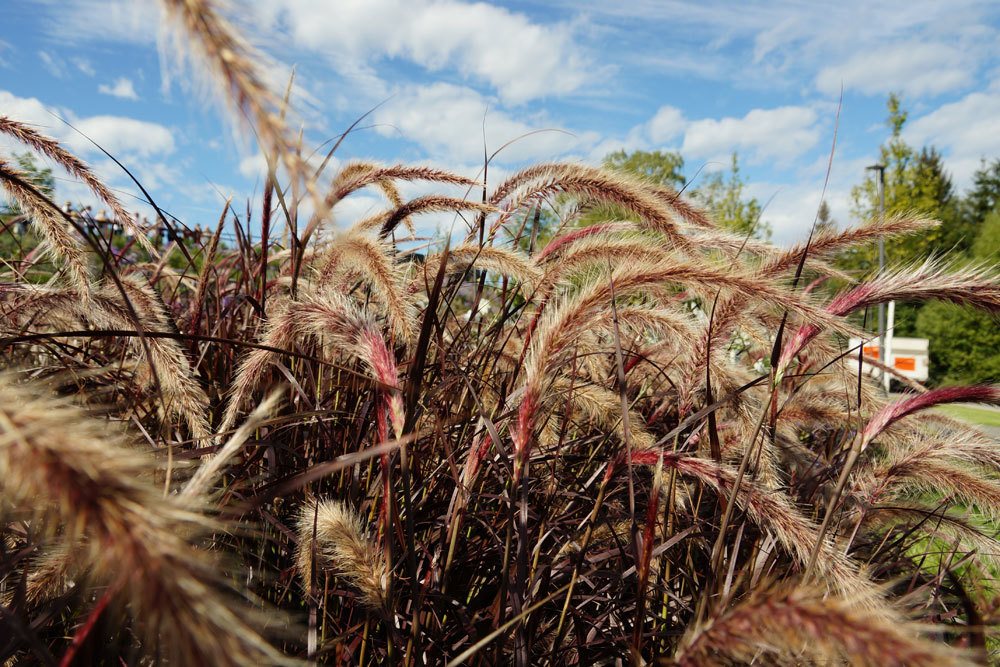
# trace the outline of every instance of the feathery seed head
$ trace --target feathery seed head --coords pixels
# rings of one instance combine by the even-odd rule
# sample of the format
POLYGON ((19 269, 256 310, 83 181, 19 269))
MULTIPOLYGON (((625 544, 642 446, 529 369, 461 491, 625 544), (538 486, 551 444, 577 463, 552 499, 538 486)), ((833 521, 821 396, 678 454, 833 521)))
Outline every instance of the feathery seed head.
POLYGON ((329 570, 347 580, 358 590, 365 605, 376 611, 385 610, 387 602, 388 567, 382 550, 367 534, 358 515, 341 501, 325 500, 305 504, 299 512, 297 530, 299 543, 297 564, 300 575, 308 589, 313 580, 314 572, 329 570))

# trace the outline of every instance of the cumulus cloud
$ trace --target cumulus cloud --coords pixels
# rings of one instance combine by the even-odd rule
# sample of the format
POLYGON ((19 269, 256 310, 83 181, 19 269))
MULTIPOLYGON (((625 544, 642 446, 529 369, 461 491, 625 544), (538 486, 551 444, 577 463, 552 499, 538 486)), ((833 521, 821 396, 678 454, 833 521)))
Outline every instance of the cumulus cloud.
POLYGON ((444 83, 438 83, 427 86, 413 86, 403 89, 375 112, 376 131, 385 136, 400 137, 419 144, 431 159, 473 163, 482 160, 484 135, 488 151, 492 152, 507 143, 516 140, 496 158, 504 163, 531 159, 549 159, 592 142, 596 138, 592 132, 577 137, 559 129, 530 134, 538 130, 548 130, 553 126, 542 122, 527 123, 491 106, 491 100, 470 88, 444 83))
POLYGON ((683 133, 687 123, 680 109, 672 106, 662 106, 647 124, 646 131, 650 140, 657 145, 675 139, 683 133))
POLYGON ((266 159, 262 153, 258 152, 241 159, 238 165, 238 171, 248 180, 254 181, 263 179, 267 174, 268 169, 266 159))
MULTIPOLYGON (((807 238, 821 202, 824 198, 822 179, 805 178, 784 183, 754 181, 746 185, 745 195, 756 198, 764 207, 760 218, 771 226, 772 232, 771 240, 779 245, 789 245, 807 238)), ((831 217, 843 228, 851 224, 850 213, 851 202, 850 193, 851 180, 834 184, 827 190, 825 198, 830 210, 831 217)))
POLYGON ((135 90, 133 83, 130 79, 124 77, 120 77, 111 85, 101 83, 98 87, 98 92, 115 97, 130 100, 137 101, 139 97, 135 90))
POLYGON ((0 90, 0 107, 5 115, 20 121, 37 126, 43 131, 52 127, 58 123, 57 119, 48 111, 46 105, 36 98, 23 98, 4 90, 0 90))
POLYGON ((803 106, 788 106, 772 109, 753 109, 741 118, 729 117, 693 121, 687 125, 681 150, 683 155, 714 161, 728 162, 728 155, 737 150, 751 162, 761 162, 772 160, 782 163, 787 163, 805 153, 815 146, 820 137, 816 110, 803 106))
MULTIPOLYGON (((101 153, 97 147, 81 134, 85 134, 128 165, 145 187, 153 191, 175 186, 183 179, 183 172, 164 158, 177 150, 171 129, 156 123, 120 116, 103 115, 82 117, 75 114, 71 109, 52 107, 33 97, 20 97, 8 91, 0 90, 0 107, 5 115, 28 124, 37 130, 59 141, 72 152, 87 160, 98 177, 118 192, 126 206, 148 211, 139 194, 131 192, 135 187, 125 176, 120 167, 101 153), (79 132, 62 122, 60 118, 65 118, 77 128, 79 132)), ((60 177, 57 188, 59 198, 103 208, 86 186, 71 179, 60 177)), ((7 136, 0 136, 0 154, 11 154, 28 150, 25 146, 7 136)))
MULTIPOLYGON (((173 152, 176 147, 171 129, 159 124, 122 116, 102 115, 86 117, 78 117, 68 110, 49 107, 36 98, 23 98, 0 89, 0 108, 11 118, 33 125, 40 131, 59 140, 72 150, 83 155, 95 155, 101 152, 86 138, 88 137, 112 154, 124 156, 145 157, 165 156, 173 152), (60 121, 61 116, 67 118, 80 132, 75 131, 60 121)), ((21 145, 4 143, 0 147, 19 150, 25 150, 21 145)))
POLYGON ((677 150, 687 159, 716 163, 720 168, 729 164, 731 154, 736 151, 747 164, 773 163, 779 167, 786 167, 815 147, 821 135, 818 114, 815 109, 805 106, 789 106, 770 109, 753 109, 742 117, 705 118, 694 120, 687 119, 679 108, 667 105, 662 107, 647 121, 635 126, 622 139, 607 139, 594 143, 590 156, 592 161, 598 161, 613 150, 677 150))
POLYGON ((972 93, 955 102, 943 106, 912 121, 904 130, 904 139, 916 146, 933 145, 943 150, 946 158, 946 166, 952 174, 957 185, 963 187, 968 185, 982 158, 992 159, 1000 155, 1000 90, 992 90, 972 93))
POLYGON ((340 202, 334 210, 333 220, 340 229, 348 227, 353 223, 376 213, 386 208, 385 201, 377 196, 365 193, 351 195, 340 202))
POLYGON ((356 69, 359 63, 386 58, 408 60, 430 71, 455 70, 467 77, 489 84, 506 103, 518 103, 537 98, 574 92, 586 80, 589 65, 574 41, 572 28, 565 24, 544 25, 534 22, 525 15, 485 3, 471 3, 451 0, 347 0, 332 4, 315 3, 310 0, 279 0, 257 10, 267 24, 287 29, 298 47, 329 55, 335 67, 356 69))
POLYGON ((71 149, 84 153, 96 151, 86 136, 110 153, 116 155, 127 155, 140 157, 161 156, 173 153, 175 146, 173 135, 169 129, 156 123, 121 116, 101 115, 81 119, 74 123, 81 134, 74 133, 67 136, 65 140, 71 149))
POLYGON ((933 95, 962 88, 973 80, 974 64, 968 54, 953 46, 941 43, 903 42, 874 50, 861 52, 842 63, 822 69, 816 79, 816 86, 822 92, 833 95, 838 93, 842 82, 845 89, 858 91, 872 95, 884 95, 891 91, 899 91, 911 96, 933 95))
MULTIPOLYGON (((264 154, 259 151, 241 158, 236 168, 241 175, 249 181, 260 182, 266 177, 268 170, 268 165, 264 154)), ((318 152, 308 156, 307 161, 312 169, 319 170, 322 166, 326 175, 334 174, 342 162, 335 156, 330 156, 329 160, 325 154, 318 152)), ((286 180, 286 173, 280 161, 276 166, 278 181, 286 180)))

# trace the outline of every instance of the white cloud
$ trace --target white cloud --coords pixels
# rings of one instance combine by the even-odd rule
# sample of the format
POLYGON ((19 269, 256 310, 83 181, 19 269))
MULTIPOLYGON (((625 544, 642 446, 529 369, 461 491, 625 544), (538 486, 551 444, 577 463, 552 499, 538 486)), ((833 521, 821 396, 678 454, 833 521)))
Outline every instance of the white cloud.
POLYGON ((345 228, 358 221, 385 209, 386 205, 384 200, 373 194, 352 194, 352 195, 339 202, 333 212, 333 218, 336 227, 345 228))
POLYGON ((595 140, 592 132, 578 137, 556 130, 531 133, 538 130, 548 130, 553 126, 541 122, 529 124, 512 118, 509 114, 491 107, 490 100, 471 89, 444 83, 438 83, 427 86, 412 86, 404 89, 375 112, 376 131, 385 136, 401 137, 419 144, 432 160, 471 163, 482 162, 483 153, 484 127, 487 150, 491 153, 515 139, 496 159, 502 162, 513 162, 530 159, 551 159, 595 140))
POLYGON ((771 109, 753 109, 742 117, 705 118, 696 120, 687 120, 679 108, 667 105, 662 107, 647 121, 633 127, 624 138, 606 139, 591 143, 590 161, 598 162, 610 152, 617 150, 678 150, 693 166, 700 166, 694 161, 702 161, 709 170, 728 167, 733 151, 738 152, 744 164, 776 163, 777 167, 785 167, 815 147, 821 135, 816 110, 805 106, 790 106, 771 109))
MULTIPOLYGON (((237 169, 242 176, 249 181, 258 184, 262 183, 268 172, 267 161, 263 153, 258 151, 240 159, 237 169)), ((320 181, 336 172, 342 163, 336 156, 332 156, 327 160, 326 153, 318 152, 307 156, 307 162, 312 170, 319 170, 322 165, 324 170, 320 176, 320 181)), ((280 162, 276 165, 277 171, 277 181, 282 182, 287 182, 287 173, 280 162)))
POLYGON ((96 71, 90 61, 81 57, 72 57, 72 62, 77 69, 86 76, 92 77, 96 75, 96 71))
POLYGON ((82 153, 93 152, 97 150, 87 138, 98 144, 111 154, 140 157, 160 156, 172 153, 175 147, 173 136, 169 129, 156 123, 120 116, 101 115, 84 118, 74 123, 80 133, 67 134, 64 140, 72 149, 82 153))
POLYGON ((51 8, 47 15, 47 29, 49 34, 69 43, 95 41, 140 44, 151 44, 155 42, 161 22, 160 12, 155 3, 144 0, 36 0, 40 4, 51 8))
POLYGON ((3 109, 3 114, 17 120, 37 126, 44 132, 58 123, 57 119, 50 114, 44 104, 36 98, 22 98, 4 90, 0 90, 0 109, 3 109))
MULTIPOLYGON (((178 167, 169 161, 160 161, 154 159, 150 160, 134 160, 130 168, 136 172, 137 178, 148 190, 155 192, 170 187, 175 187, 181 182, 182 172, 178 167)), ((117 165, 113 166, 109 164, 103 173, 114 174, 112 178, 120 178, 120 169, 117 165)))
POLYGON ((247 179, 253 181, 261 180, 266 176, 268 168, 266 159, 262 153, 258 152, 255 154, 242 158, 238 165, 239 172, 247 179))
MULTIPOLYGON (((28 124, 37 130, 59 141, 72 152, 88 160, 92 169, 100 179, 118 192, 127 207, 147 208, 132 191, 134 186, 118 165, 103 155, 91 142, 59 119, 64 118, 120 159, 132 170, 143 185, 152 191, 174 186, 181 181, 183 174, 178 167, 160 159, 175 151, 173 135, 169 129, 159 124, 121 116, 100 116, 78 117, 71 110, 49 106, 36 98, 23 98, 0 89, 0 107, 5 115, 28 124)), ((70 200, 76 203, 94 205, 96 210, 103 206, 84 185, 60 174, 57 184, 57 196, 62 200, 70 200)), ((0 136, 0 154, 10 154, 27 150, 25 146, 8 137, 0 136)))
POLYGON ((871 51, 860 52, 841 64, 824 68, 816 77, 816 86, 822 92, 832 95, 838 94, 842 82, 846 90, 854 89, 870 95, 884 95, 892 91, 899 91, 911 96, 934 95, 962 88, 973 80, 974 64, 968 54, 955 47, 941 43, 902 42, 871 51))
POLYGON ((67 75, 67 71, 65 63, 61 58, 42 50, 36 53, 48 72, 53 76, 57 78, 63 78, 67 75))
POLYGON ((130 79, 123 77, 119 77, 112 85, 102 84, 98 85, 98 92, 119 98, 137 101, 139 97, 135 90, 133 83, 130 79))
MULTIPOLYGON (((815 180, 808 179, 800 181, 780 184, 760 182, 752 182, 747 184, 744 196, 755 197, 764 208, 761 219, 772 227, 772 241, 779 245, 788 245, 805 239, 808 235, 823 197, 823 186, 822 179, 815 180)), ((851 224, 850 215, 850 187, 846 182, 828 188, 825 198, 830 209, 831 217, 843 228, 851 224)))
POLYGON ((651 141, 657 145, 674 139, 682 134, 687 124, 680 109, 672 106, 662 106, 647 124, 647 132, 651 141))
POLYGON ((955 102, 941 106, 935 110, 912 121, 904 130, 904 139, 915 146, 934 145, 944 151, 946 168, 952 173, 956 185, 963 188, 969 184, 973 173, 979 167, 981 158, 991 159, 1000 155, 1000 90, 995 89, 987 92, 974 92, 955 102))
MULTIPOLYGON (((62 142, 71 150, 83 155, 101 154, 99 150, 80 133, 85 134, 115 156, 147 157, 167 155, 174 151, 175 144, 172 132, 165 126, 155 123, 122 116, 103 115, 79 118, 68 110, 49 107, 36 98, 22 98, 0 89, 0 108, 11 118, 30 124, 40 131, 62 142), (75 131, 60 121, 61 116, 67 118, 80 132, 75 131)), ((0 148, 11 150, 24 150, 23 146, 10 143, 0 143, 0 148)))
POLYGON ((734 150, 746 156, 749 162, 761 162, 769 160, 786 163, 804 154, 816 145, 820 136, 817 124, 817 113, 811 108, 800 106, 788 106, 772 109, 754 109, 741 118, 731 117, 697 120, 688 124, 681 150, 683 155, 728 163, 728 157, 734 150))
POLYGON ((505 102, 518 103, 541 97, 566 94, 577 90, 588 77, 588 64, 574 42, 572 28, 565 24, 542 25, 534 22, 523 14, 485 3, 471 3, 454 0, 346 0, 328 5, 310 0, 280 0, 257 10, 266 26, 287 28, 297 46, 328 55, 335 67, 357 70, 359 64, 384 58, 409 60, 430 71, 456 70, 461 74, 490 84, 505 102))

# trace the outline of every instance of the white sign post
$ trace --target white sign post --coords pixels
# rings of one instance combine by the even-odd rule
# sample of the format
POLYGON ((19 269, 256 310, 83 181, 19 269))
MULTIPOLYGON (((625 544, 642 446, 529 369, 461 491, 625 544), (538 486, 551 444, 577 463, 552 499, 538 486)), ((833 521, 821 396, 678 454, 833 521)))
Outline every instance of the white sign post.
MULTIPOLYGON (((895 302, 891 300, 888 304, 887 325, 884 337, 885 345, 885 363, 891 366, 893 362, 893 347, 895 302)), ((891 374, 887 372, 883 371, 882 375, 883 379, 884 389, 888 393, 890 388, 891 374)))

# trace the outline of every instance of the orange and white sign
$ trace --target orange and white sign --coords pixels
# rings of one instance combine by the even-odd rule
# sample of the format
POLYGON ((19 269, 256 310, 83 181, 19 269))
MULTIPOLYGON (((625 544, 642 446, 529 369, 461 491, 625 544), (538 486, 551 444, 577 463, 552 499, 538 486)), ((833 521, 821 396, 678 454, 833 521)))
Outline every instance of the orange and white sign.
MULTIPOLYGON (((910 338, 893 336, 889 348, 889 361, 893 369, 903 376, 919 381, 926 381, 928 377, 929 363, 928 340, 920 338, 910 338)), ((870 341, 865 341, 863 347, 863 356, 882 362, 878 338, 870 341)), ((872 375, 879 375, 879 369, 863 363, 863 372, 872 375)), ((855 349, 863 342, 858 339, 851 339, 850 348, 855 349)))

